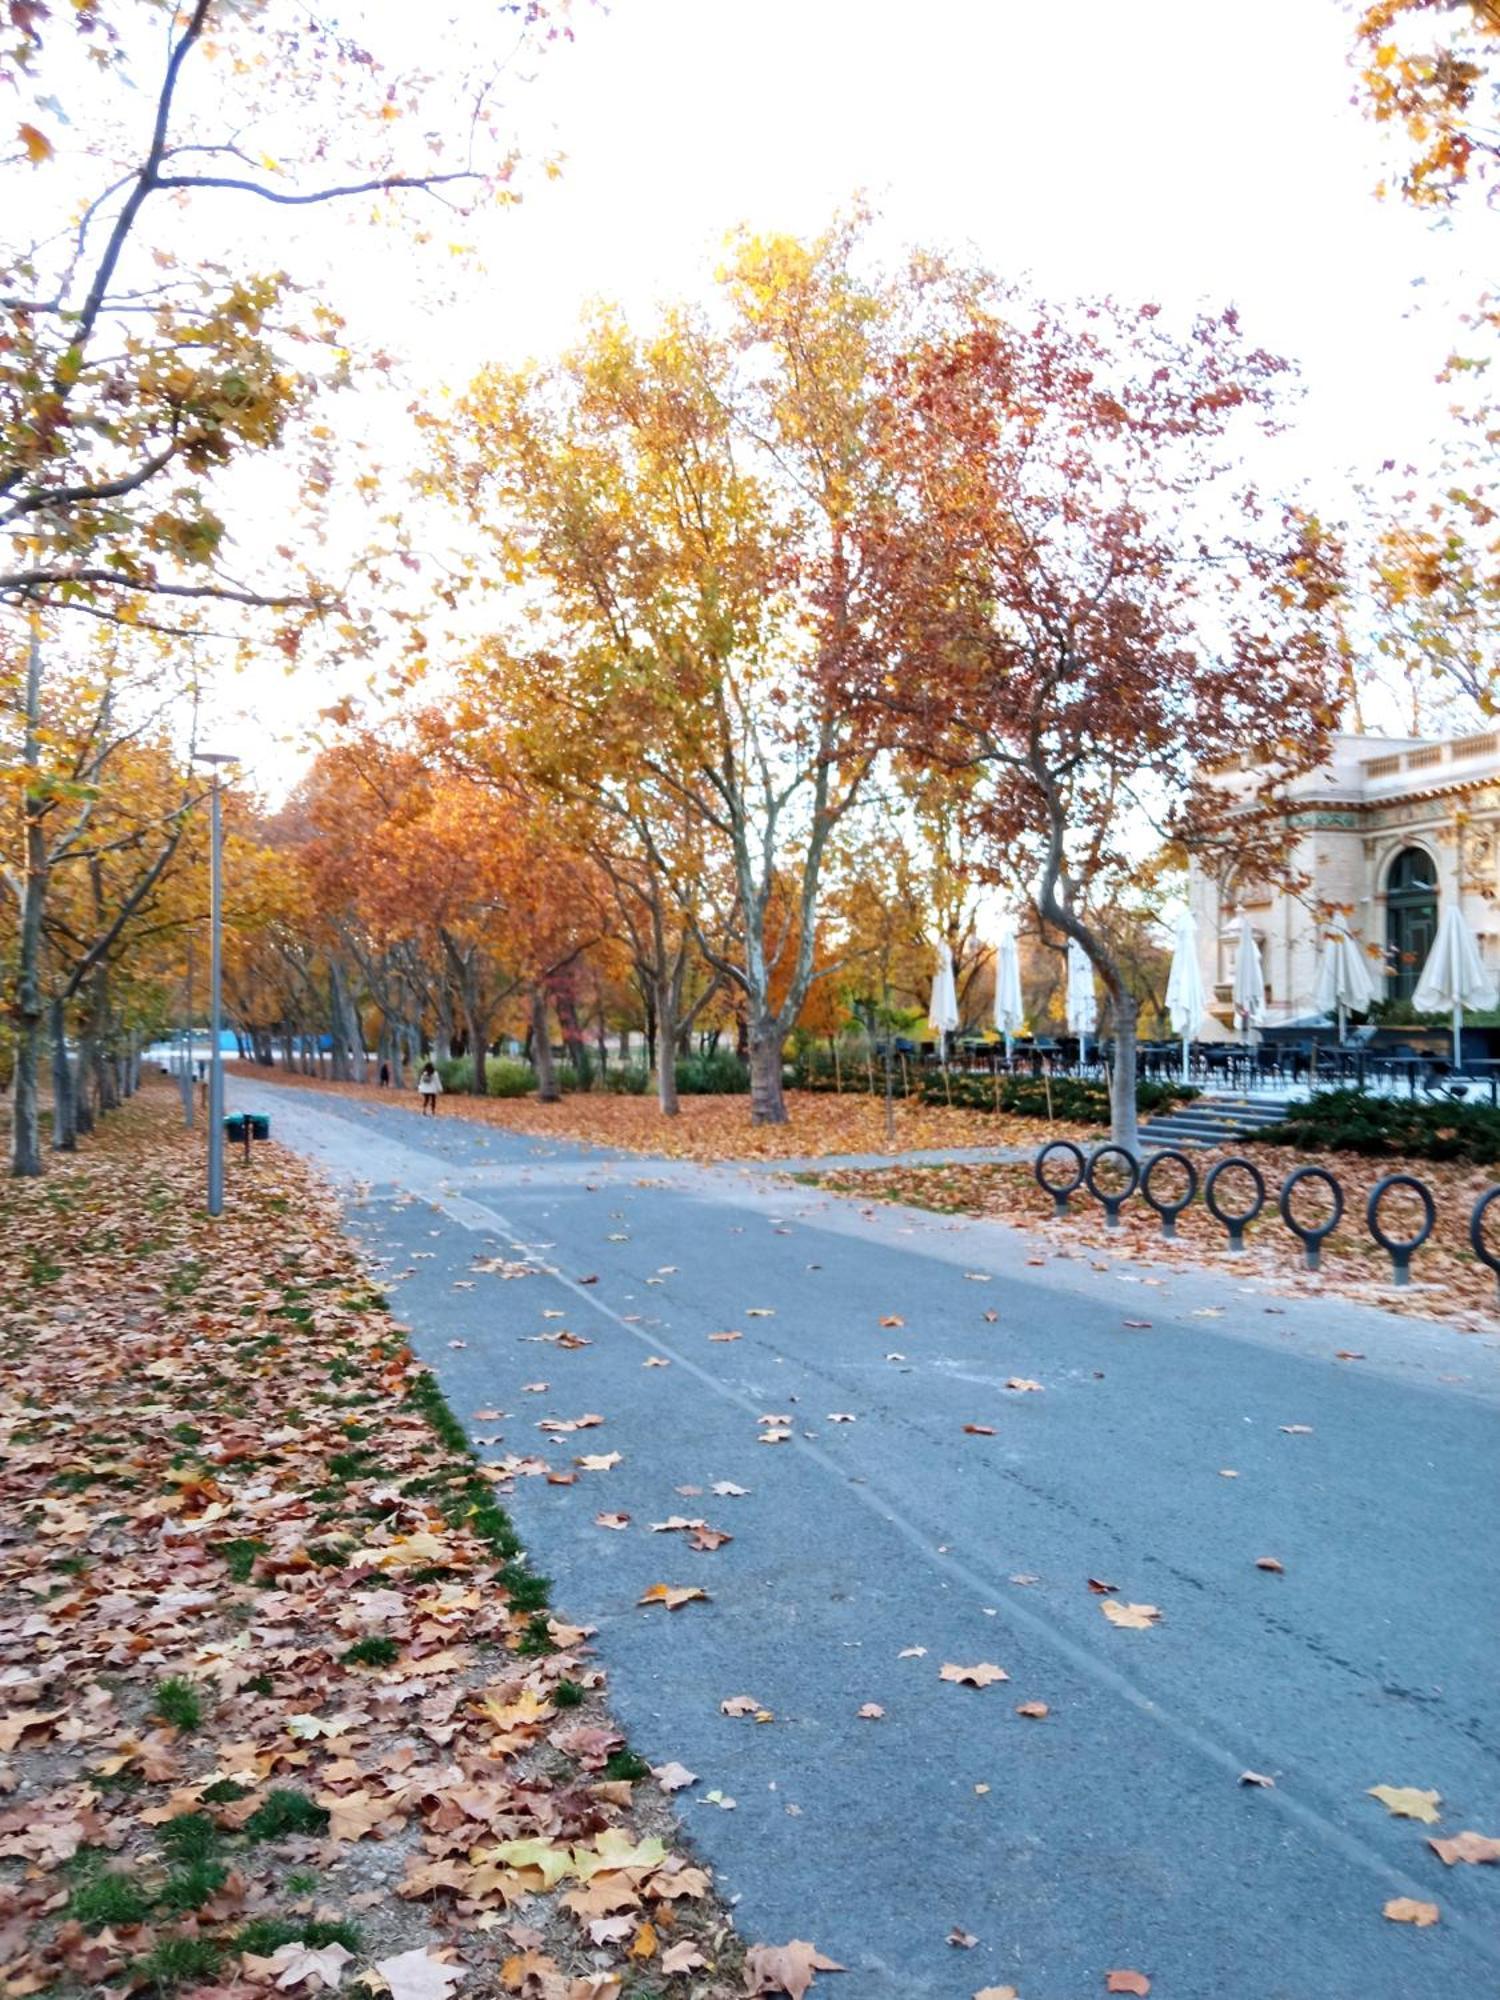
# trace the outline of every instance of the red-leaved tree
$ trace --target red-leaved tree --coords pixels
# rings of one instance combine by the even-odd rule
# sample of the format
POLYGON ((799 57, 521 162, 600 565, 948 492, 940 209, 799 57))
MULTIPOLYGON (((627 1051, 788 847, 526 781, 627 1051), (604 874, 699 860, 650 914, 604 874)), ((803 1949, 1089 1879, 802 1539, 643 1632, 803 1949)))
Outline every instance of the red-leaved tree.
POLYGON ((968 808, 975 849, 996 878, 1024 882, 1046 930, 1081 943, 1108 994, 1115 1046, 1111 1104, 1116 1142, 1136 1147, 1136 1006, 1110 918, 1120 893, 1165 841, 1201 848, 1228 841, 1272 871, 1286 839, 1277 800, 1288 777, 1319 762, 1334 720, 1334 675, 1321 613, 1334 586, 1332 553, 1313 522, 1261 499, 1242 468, 1241 443, 1274 426, 1283 362, 1244 343, 1232 312, 1172 333, 1152 305, 1132 310, 1101 302, 1066 311, 1018 297, 989 302, 960 333, 912 350, 889 378, 881 444, 896 484, 867 559, 880 576, 881 643, 845 684, 848 700, 885 715, 887 740, 919 760, 978 772, 968 808), (1247 758, 1250 770, 1232 787, 1205 781, 1207 772, 1247 758))

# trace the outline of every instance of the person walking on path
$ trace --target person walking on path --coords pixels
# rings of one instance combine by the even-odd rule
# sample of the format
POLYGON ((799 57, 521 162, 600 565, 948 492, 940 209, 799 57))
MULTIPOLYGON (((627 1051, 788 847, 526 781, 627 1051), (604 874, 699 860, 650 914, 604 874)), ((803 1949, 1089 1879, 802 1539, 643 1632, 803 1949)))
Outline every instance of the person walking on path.
POLYGON ((382 1060, 379 1071, 379 1087, 384 1088, 389 1087, 391 1079, 390 1065, 388 1061, 382 1060))
POLYGON ((433 1062, 429 1059, 421 1070, 418 1081, 418 1091, 422 1101, 422 1114, 436 1116, 437 1100, 442 1091, 441 1079, 433 1062))

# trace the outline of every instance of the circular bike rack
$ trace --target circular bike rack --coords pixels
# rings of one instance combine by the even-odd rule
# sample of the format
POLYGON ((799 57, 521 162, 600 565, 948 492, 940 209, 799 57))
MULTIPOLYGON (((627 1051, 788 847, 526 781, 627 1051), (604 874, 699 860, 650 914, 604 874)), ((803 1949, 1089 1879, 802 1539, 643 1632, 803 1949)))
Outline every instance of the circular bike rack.
POLYGON ((1394 1284, 1405 1287, 1410 1281, 1410 1261, 1413 1254, 1428 1240, 1436 1221, 1435 1200, 1429 1187, 1415 1176, 1399 1173, 1382 1178, 1371 1190, 1367 1201, 1366 1218, 1370 1234, 1391 1258, 1394 1284), (1398 1241, 1389 1237, 1381 1227, 1379 1216, 1381 1203, 1387 1194, 1398 1187, 1416 1193, 1423 1207, 1424 1219, 1419 1234, 1405 1241, 1398 1241))
POLYGON ((1259 1216, 1265 1204, 1266 1190, 1264 1179, 1258 1167, 1247 1159, 1236 1156, 1217 1163, 1210 1171, 1204 1185, 1204 1205, 1226 1229, 1228 1236, 1228 1247, 1231 1252, 1244 1251, 1244 1229, 1259 1216), (1243 1172, 1251 1178, 1255 1188, 1254 1206, 1239 1212, 1225 1211, 1217 1201, 1217 1188, 1222 1175, 1235 1170, 1243 1172))
POLYGON ((1164 1149, 1152 1155, 1141 1174, 1139 1191, 1143 1200, 1159 1216, 1162 1238, 1174 1239, 1176 1234, 1176 1219, 1194 1200, 1198 1191, 1198 1173, 1189 1156, 1175 1149, 1164 1149), (1158 1200, 1152 1192, 1152 1180, 1157 1169, 1166 1163, 1181 1166, 1187 1177, 1186 1191, 1176 1203, 1166 1203, 1158 1200))
POLYGON ((1490 1248, 1484 1238, 1484 1223, 1491 1205, 1500 1199, 1500 1187, 1494 1187, 1478 1198, 1472 1211, 1469 1224, 1469 1241, 1476 1257, 1495 1274, 1498 1294, 1500 1292, 1500 1253, 1490 1248))
POLYGON ((1107 1227, 1116 1230, 1119 1226, 1119 1210, 1136 1190, 1140 1177, 1139 1163, 1133 1154, 1123 1146, 1108 1144, 1094 1150, 1089 1157, 1085 1171, 1085 1184, 1089 1192, 1104 1207, 1107 1227), (1101 1189, 1096 1180, 1096 1170, 1100 1162, 1111 1157, 1123 1160, 1129 1170, 1129 1180, 1121 1192, 1111 1193, 1101 1189))
POLYGON ((1068 1212, 1069 1198, 1086 1181, 1087 1165, 1082 1149, 1072 1141, 1057 1140, 1041 1148, 1034 1163, 1034 1176, 1039 1186, 1053 1198, 1055 1216, 1063 1216, 1068 1212), (1061 1185, 1046 1178, 1046 1163, 1051 1155, 1068 1155, 1075 1164, 1076 1170, 1071 1180, 1061 1185))
POLYGON ((1316 1166, 1304 1166, 1293 1171, 1285 1180, 1279 1193, 1279 1210, 1286 1227, 1302 1241, 1306 1268, 1311 1271, 1319 1269, 1322 1243, 1338 1225, 1344 1214, 1345 1198, 1341 1184, 1330 1170, 1316 1166), (1323 1225, 1310 1229, 1295 1217, 1292 1207, 1292 1195, 1297 1188, 1311 1182, 1321 1183, 1329 1189, 1333 1203, 1332 1213, 1323 1225))

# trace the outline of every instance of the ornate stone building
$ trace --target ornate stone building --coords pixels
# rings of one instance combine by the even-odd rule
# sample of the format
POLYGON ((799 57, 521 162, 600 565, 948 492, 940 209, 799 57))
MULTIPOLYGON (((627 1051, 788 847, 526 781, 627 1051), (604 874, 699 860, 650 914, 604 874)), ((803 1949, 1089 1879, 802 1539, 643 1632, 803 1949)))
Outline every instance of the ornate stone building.
POLYGON ((1268 992, 1266 1026, 1288 1023, 1313 1016, 1322 935, 1332 912, 1339 911, 1352 934, 1373 950, 1386 998, 1409 998, 1443 907, 1457 897, 1488 966, 1500 972, 1500 734, 1499 730, 1430 740, 1339 735, 1328 763, 1291 787, 1291 823, 1298 836, 1292 865, 1312 886, 1300 897, 1229 871, 1217 880, 1194 868, 1189 889, 1214 1016, 1227 1032, 1235 1029, 1231 999, 1237 920, 1245 912, 1259 943, 1268 992))

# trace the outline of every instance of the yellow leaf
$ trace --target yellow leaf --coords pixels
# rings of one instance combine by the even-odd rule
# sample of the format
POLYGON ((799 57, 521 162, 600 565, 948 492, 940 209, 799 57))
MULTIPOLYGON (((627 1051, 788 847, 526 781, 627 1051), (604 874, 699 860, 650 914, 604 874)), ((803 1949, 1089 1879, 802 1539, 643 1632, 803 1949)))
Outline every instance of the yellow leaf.
POLYGON ((54 148, 48 137, 37 128, 27 123, 22 123, 19 127, 19 136, 29 159, 33 165, 42 163, 53 156, 54 148))
POLYGON ((1435 1790, 1422 1790, 1414 1788, 1381 1785, 1368 1788, 1369 1794, 1384 1804, 1392 1815, 1416 1820, 1426 1823, 1435 1823, 1439 1818, 1440 1793, 1435 1790))

